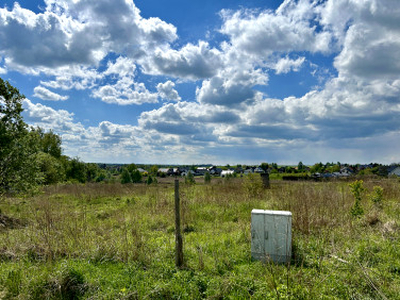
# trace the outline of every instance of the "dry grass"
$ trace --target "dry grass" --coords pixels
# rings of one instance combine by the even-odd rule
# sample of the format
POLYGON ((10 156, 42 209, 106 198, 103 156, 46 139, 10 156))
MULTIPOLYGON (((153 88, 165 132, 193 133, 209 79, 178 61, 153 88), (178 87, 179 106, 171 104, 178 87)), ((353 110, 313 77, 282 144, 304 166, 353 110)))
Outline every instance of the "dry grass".
MULTIPOLYGON (((349 214, 354 201, 347 182, 293 182, 271 181, 271 189, 263 190, 257 179, 233 178, 228 180, 213 179, 210 185, 199 179, 197 185, 185 185, 182 179, 180 188, 182 227, 184 232, 185 262, 187 268, 211 281, 220 278, 222 283, 205 284, 199 276, 198 284, 214 297, 226 294, 249 295, 250 290, 264 296, 278 297, 290 294, 288 280, 301 289, 306 298, 318 295, 320 291, 311 286, 319 285, 334 289, 322 292, 328 297, 379 296, 383 288, 388 294, 396 292, 391 283, 387 283, 388 274, 374 276, 366 266, 400 265, 400 256, 387 241, 399 241, 400 186, 397 180, 364 181, 364 186, 371 192, 374 186, 381 186, 385 192, 382 207, 375 207, 364 194, 363 204, 366 214, 357 220, 349 214), (291 269, 272 265, 272 270, 256 268, 250 260, 250 213, 253 208, 291 211, 293 215, 294 254, 291 269), (232 281, 234 277, 231 272, 243 277, 238 286, 249 285, 242 294, 232 281), (338 287, 346 281, 351 288, 342 290, 338 287), (345 261, 355 270, 343 269, 345 264, 341 260, 345 261), (371 246, 366 242, 366 238, 378 241, 371 246), (371 278, 376 290, 366 283, 371 278), (328 268, 333 268, 334 275, 330 275, 328 268), (246 276, 254 279, 249 283, 246 276), (281 289, 286 285, 286 293, 281 289), (354 270, 361 272, 353 275, 354 270)), ((173 178, 165 178, 158 185, 130 184, 79 184, 48 186, 41 195, 26 199, 5 199, 0 205, 2 213, 27 225, 16 229, 6 228, 0 235, 0 264, 11 271, 0 278, 0 287, 8 287, 8 277, 18 276, 22 289, 10 285, 16 295, 29 293, 33 289, 24 281, 25 271, 14 272, 13 266, 18 266, 22 271, 24 263, 38 264, 44 268, 49 263, 57 265, 61 260, 85 262, 85 267, 78 267, 79 286, 85 286, 92 295, 99 295, 83 282, 83 275, 92 264, 127 264, 136 268, 136 272, 153 269, 155 273, 152 278, 142 277, 156 282, 172 276, 175 242, 174 237, 173 178)), ((163 295, 168 298, 170 290, 181 288, 181 283, 164 291, 148 287, 136 286, 134 295, 163 295)), ((64 277, 43 279, 40 271, 36 276, 51 286, 55 282, 63 282, 64 277)), ((75 273, 75 268, 63 270, 62 276, 75 273)), ((91 282, 104 292, 102 287, 108 283, 96 283, 91 282)), ((60 288, 53 293, 62 293, 60 288)), ((391 269, 395 275, 397 269, 391 269)))

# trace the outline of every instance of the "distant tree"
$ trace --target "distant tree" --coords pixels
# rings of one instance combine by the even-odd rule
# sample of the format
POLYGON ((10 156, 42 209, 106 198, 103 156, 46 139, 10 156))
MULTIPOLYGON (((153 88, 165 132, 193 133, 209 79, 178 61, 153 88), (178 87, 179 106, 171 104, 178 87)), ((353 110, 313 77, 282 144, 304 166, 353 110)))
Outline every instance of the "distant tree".
POLYGON ((149 175, 146 181, 146 184, 151 185, 149 184, 157 183, 157 179, 152 177, 153 176, 149 175))
POLYGON ((286 166, 285 171, 285 173, 295 173, 295 169, 289 166, 286 166))
POLYGON ((47 185, 56 183, 61 182, 65 180, 65 170, 63 164, 57 159, 51 155, 40 151, 37 155, 37 162, 39 169, 40 173, 40 183, 47 185))
POLYGON ((0 195, 9 192, 22 192, 27 191, 35 187, 37 183, 37 165, 35 159, 35 154, 37 151, 37 141, 34 136, 29 133, 28 128, 21 115, 23 110, 22 105, 22 101, 25 97, 21 94, 18 89, 14 87, 6 81, 0 78, 0 195))
POLYGON ((107 177, 107 175, 108 175, 106 170, 102 169, 100 169, 95 179, 96 182, 100 182, 104 181, 107 177))
POLYGON ((298 170, 299 172, 303 172, 305 169, 304 164, 300 161, 298 164, 298 170))
POLYGON ((132 180, 129 170, 127 168, 123 168, 121 174, 121 182, 122 184, 131 183, 132 181, 132 180))
POLYGON ((133 163, 126 166, 126 167, 129 171, 131 174, 132 175, 135 170, 136 172, 137 168, 136 164, 133 163))
POLYGON ((269 168, 269 164, 265 162, 264 162, 262 163, 261 163, 260 167, 265 171, 263 172, 267 172, 267 171, 269 168))
POLYGON ((134 170, 131 176, 132 180, 133 183, 140 183, 142 180, 142 176, 139 170, 135 170, 135 172, 134 170))
POLYGON ((333 164, 330 168, 329 166, 329 170, 331 173, 335 172, 339 172, 340 170, 340 165, 336 164, 334 166, 333 164))
POLYGON ((39 143, 40 151, 47 153, 56 158, 60 158, 62 153, 61 144, 61 138, 51 130, 47 133, 42 130, 41 128, 38 128, 34 130, 38 133, 40 140, 40 145, 39 143))
POLYGON ((320 162, 320 163, 315 164, 310 168, 310 172, 313 173, 322 173, 325 169, 324 165, 320 162))
POLYGON ((149 173, 154 177, 157 176, 158 170, 159 169, 157 165, 153 165, 150 169, 149 173))
POLYGON ((80 161, 79 158, 75 158, 71 159, 67 159, 66 162, 66 174, 67 180, 75 180, 81 183, 85 183, 87 179, 87 174, 86 165, 85 163, 80 161))
POLYGON ((88 182, 96 181, 100 172, 100 170, 99 166, 95 163, 86 163, 86 177, 88 182))

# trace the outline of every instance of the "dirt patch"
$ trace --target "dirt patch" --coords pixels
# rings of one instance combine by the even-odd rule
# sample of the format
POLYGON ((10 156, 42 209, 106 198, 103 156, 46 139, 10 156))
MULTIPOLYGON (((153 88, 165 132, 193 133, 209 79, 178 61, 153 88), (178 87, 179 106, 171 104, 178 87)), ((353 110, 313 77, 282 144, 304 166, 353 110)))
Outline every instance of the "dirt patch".
POLYGON ((22 227, 25 225, 23 221, 20 220, 15 218, 9 217, 3 214, 0 214, 0 230, 9 229, 21 228, 22 227))

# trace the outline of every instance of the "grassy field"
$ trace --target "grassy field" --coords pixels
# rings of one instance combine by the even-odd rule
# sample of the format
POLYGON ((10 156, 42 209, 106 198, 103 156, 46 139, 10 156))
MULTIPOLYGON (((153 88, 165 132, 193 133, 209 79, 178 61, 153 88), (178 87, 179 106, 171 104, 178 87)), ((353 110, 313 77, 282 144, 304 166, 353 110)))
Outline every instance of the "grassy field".
POLYGON ((5 198, 0 203, 0 299, 204 299, 400 299, 400 184, 398 180, 388 179, 364 181, 360 202, 364 213, 358 216, 351 215, 355 200, 348 182, 294 182, 272 181, 270 190, 263 190, 259 177, 213 179, 209 185, 198 179, 197 185, 180 185, 185 267, 179 270, 175 266, 174 201, 173 179, 164 179, 156 185, 85 184, 48 186, 42 194, 28 198, 5 198), (264 264, 250 259, 250 221, 252 208, 286 210, 293 212, 293 253, 291 263, 286 265, 264 264), (383 188, 383 194, 374 204, 374 185, 383 188))

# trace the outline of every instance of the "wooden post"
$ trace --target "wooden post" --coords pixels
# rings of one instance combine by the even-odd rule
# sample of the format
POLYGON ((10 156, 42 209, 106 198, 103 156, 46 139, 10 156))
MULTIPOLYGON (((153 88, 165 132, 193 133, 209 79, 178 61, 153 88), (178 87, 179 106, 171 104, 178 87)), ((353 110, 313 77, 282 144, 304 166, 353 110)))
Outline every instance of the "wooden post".
POLYGON ((183 244, 180 225, 180 209, 179 188, 179 180, 175 178, 175 226, 176 246, 176 267, 181 268, 183 264, 183 244))
POLYGON ((269 175, 268 173, 262 173, 261 176, 263 184, 264 189, 268 189, 270 188, 269 175))

